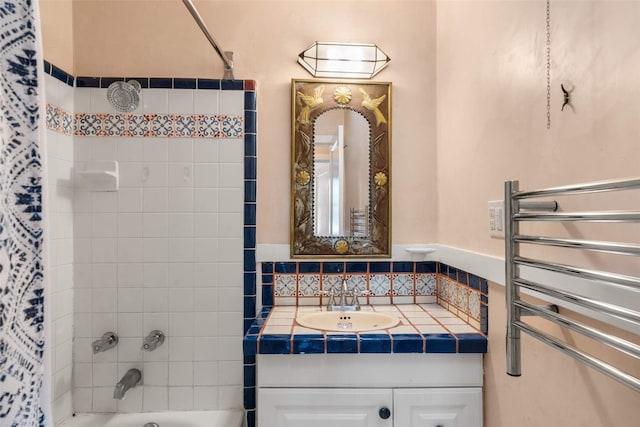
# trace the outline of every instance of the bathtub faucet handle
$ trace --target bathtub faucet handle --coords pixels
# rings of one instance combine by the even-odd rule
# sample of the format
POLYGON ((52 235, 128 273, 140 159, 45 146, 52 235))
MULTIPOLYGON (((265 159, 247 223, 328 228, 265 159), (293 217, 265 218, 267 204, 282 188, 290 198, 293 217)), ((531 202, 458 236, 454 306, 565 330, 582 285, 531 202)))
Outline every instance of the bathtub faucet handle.
POLYGON ((152 330, 148 336, 144 338, 142 349, 146 351, 153 351, 164 342, 165 336, 163 332, 159 330, 152 330))
POLYGON ((92 344, 93 353, 96 354, 100 352, 103 352, 112 348, 116 346, 118 342, 118 336, 113 332, 105 332, 100 339, 94 341, 92 344))

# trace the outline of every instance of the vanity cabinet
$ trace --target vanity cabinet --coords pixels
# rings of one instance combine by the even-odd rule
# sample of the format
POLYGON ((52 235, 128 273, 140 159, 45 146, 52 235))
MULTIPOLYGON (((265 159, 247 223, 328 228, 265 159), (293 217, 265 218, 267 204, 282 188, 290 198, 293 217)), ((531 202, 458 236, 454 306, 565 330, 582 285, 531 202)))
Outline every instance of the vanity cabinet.
POLYGON ((261 388, 258 394, 260 404, 258 426, 299 427, 439 427, 476 427, 482 425, 482 388, 385 389, 320 389, 288 388, 261 388))
POLYGON ((258 355, 257 427, 422 427, 482 427, 482 354, 322 354, 318 355, 258 355))

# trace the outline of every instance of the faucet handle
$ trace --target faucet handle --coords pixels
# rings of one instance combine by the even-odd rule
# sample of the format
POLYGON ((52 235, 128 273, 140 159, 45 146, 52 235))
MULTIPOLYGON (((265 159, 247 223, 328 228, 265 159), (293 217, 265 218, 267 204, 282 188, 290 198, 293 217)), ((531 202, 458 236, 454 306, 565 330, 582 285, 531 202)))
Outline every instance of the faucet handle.
POLYGON ((373 293, 369 290, 360 290, 354 289, 352 293, 351 292, 352 298, 352 305, 356 307, 356 311, 360 309, 360 303, 358 299, 358 297, 373 295, 373 293))
POLYGON ((336 293, 335 295, 335 291, 333 288, 329 290, 321 290, 317 293, 322 296, 328 296, 329 298, 327 303, 328 307, 330 305, 335 305, 335 299, 336 293))
POLYGON ((100 339, 94 341, 92 344, 93 353, 96 354, 100 352, 103 352, 116 346, 118 342, 118 337, 116 333, 112 332, 105 332, 100 339))
POLYGON ((165 336, 163 332, 159 330, 152 330, 148 336, 144 338, 142 349, 146 351, 152 351, 156 349, 159 345, 163 344, 164 340, 165 340, 165 336))

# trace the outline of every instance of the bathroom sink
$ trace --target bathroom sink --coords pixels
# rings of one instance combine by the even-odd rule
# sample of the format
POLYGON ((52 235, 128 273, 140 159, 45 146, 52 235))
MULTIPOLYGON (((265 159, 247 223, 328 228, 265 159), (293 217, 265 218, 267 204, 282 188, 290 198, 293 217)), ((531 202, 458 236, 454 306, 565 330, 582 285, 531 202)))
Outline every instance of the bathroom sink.
POLYGON ((332 311, 330 312, 321 312, 302 315, 296 318, 297 323, 302 326, 307 328, 326 331, 339 331, 360 332, 390 328, 396 326, 399 322, 399 318, 389 315, 376 312, 350 311, 346 312, 342 311, 332 311))

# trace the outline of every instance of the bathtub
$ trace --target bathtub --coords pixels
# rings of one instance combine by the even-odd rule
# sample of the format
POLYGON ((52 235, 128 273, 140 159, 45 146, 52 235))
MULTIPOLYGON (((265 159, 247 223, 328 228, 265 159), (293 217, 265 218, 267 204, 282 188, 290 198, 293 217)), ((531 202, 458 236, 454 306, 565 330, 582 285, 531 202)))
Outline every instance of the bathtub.
POLYGON ((187 411, 183 412, 158 412, 123 414, 79 414, 63 423, 58 427, 143 427, 148 423, 155 423, 160 427, 241 427, 243 417, 241 411, 187 411))

